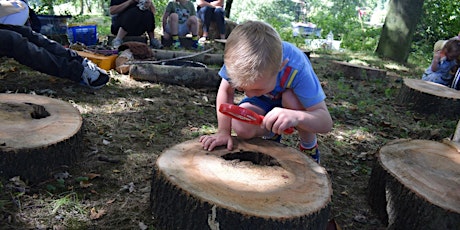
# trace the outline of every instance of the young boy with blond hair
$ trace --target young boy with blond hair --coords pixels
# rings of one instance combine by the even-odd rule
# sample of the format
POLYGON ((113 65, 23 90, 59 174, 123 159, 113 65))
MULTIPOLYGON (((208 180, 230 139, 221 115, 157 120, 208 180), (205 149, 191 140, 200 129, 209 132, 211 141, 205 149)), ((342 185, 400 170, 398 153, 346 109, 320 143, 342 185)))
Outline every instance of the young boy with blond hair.
POLYGON ((249 21, 237 26, 228 37, 224 53, 224 64, 219 73, 222 79, 217 95, 216 101, 218 124, 218 130, 216 134, 199 137, 204 149, 211 151, 218 146, 226 145, 229 150, 233 150, 233 141, 231 137, 232 129, 241 139, 248 139, 256 137, 262 137, 279 141, 283 131, 291 127, 295 127, 300 137, 299 149, 312 157, 319 163, 320 159, 316 134, 329 132, 332 128, 332 120, 324 100, 326 97, 318 79, 306 55, 291 43, 283 42, 273 27, 263 22, 249 21), (234 103, 235 90, 243 91, 246 96, 238 105, 265 116, 260 126, 250 124, 233 119, 217 111, 222 103, 234 103))

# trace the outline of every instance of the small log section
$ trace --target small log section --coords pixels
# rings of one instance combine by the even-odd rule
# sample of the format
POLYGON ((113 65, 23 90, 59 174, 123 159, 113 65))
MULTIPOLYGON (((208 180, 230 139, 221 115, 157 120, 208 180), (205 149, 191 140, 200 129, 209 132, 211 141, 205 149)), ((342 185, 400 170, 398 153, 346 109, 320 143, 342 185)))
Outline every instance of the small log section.
POLYGON ((378 159, 373 168, 369 182, 369 202, 372 209, 380 218, 383 223, 387 224, 388 229, 441 229, 445 230, 452 229, 459 229, 460 225, 460 152, 456 145, 425 140, 396 140, 382 147, 378 154, 378 159))
POLYGON ((447 118, 458 119, 460 115, 460 91, 448 87, 443 85, 419 79, 409 79, 405 78, 396 99, 397 103, 407 107, 421 114, 429 115, 434 114, 438 116, 442 116, 447 118))
POLYGON ((184 142, 166 150, 157 160, 154 167, 151 191, 151 208, 157 226, 161 229, 195 229, 199 230, 214 229, 325 229, 328 222, 332 192, 331 183, 325 169, 297 150, 272 141, 257 139, 243 141, 235 139, 234 151, 229 151, 223 148, 216 149, 211 152, 204 150, 197 139, 184 142))
POLYGON ((9 178, 16 176, 20 176, 22 180, 34 183, 50 177, 53 170, 59 170, 61 166, 68 166, 76 161, 81 153, 82 133, 81 129, 82 123, 82 118, 78 110, 69 103, 55 99, 43 96, 24 94, 0 94, 0 176, 9 178))
POLYGON ((351 77, 352 79, 361 80, 373 80, 371 81, 379 80, 386 81, 386 71, 374 68, 358 65, 345 62, 337 61, 333 61, 334 67, 335 65, 335 70, 333 71, 341 72, 347 77, 351 77))
POLYGON ((130 66, 129 75, 132 78, 136 80, 144 80, 156 83, 161 83, 177 85, 181 85, 186 87, 204 89, 212 89, 217 90, 221 80, 218 74, 219 69, 208 68, 197 66, 184 65, 180 66, 174 65, 150 64, 135 64, 130 66))

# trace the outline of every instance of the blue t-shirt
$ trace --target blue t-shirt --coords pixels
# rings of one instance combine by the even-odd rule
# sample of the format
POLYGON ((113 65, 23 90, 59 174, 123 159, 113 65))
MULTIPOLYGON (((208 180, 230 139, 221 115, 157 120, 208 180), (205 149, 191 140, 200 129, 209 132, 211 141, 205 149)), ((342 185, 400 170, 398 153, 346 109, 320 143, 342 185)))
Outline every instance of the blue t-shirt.
MULTIPOLYGON (((288 88, 292 89, 305 108, 310 107, 324 100, 326 97, 318 78, 314 71, 308 58, 302 51, 292 44, 287 42, 282 42, 283 56, 283 60, 289 59, 288 63, 285 66, 277 75, 277 83, 274 89, 268 94, 263 96, 275 99, 279 99, 280 95, 288 88)), ((219 72, 219 75, 228 82, 230 79, 227 74, 225 63, 219 72)))
POLYGON ((431 65, 426 69, 422 77, 422 80, 429 81, 436 83, 441 84, 448 86, 452 80, 453 76, 453 75, 450 74, 450 70, 457 64, 456 60, 450 60, 452 61, 445 60, 438 62, 438 69, 436 72, 432 71, 431 65))

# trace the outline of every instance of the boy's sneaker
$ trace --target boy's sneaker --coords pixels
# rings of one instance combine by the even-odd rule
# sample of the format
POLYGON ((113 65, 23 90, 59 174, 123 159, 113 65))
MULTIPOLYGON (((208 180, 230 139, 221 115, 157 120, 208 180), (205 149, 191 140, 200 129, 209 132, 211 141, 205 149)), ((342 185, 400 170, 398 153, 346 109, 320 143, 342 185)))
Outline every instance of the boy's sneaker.
POLYGON ((301 144, 299 144, 299 148, 301 152, 302 152, 306 155, 312 157, 319 165, 320 163, 320 152, 318 146, 318 144, 316 144, 313 148, 309 149, 304 148, 301 144))
POLYGON ((109 80, 109 77, 106 71, 100 68, 95 64, 86 58, 85 58, 82 63, 84 70, 81 77, 81 84, 89 87, 93 89, 99 89, 103 87, 109 80))
POLYGON ((119 38, 115 38, 112 42, 112 46, 116 49, 118 49, 118 47, 122 45, 123 41, 123 40, 119 38))
POLYGON ((159 40, 158 42, 158 40, 154 38, 150 40, 150 47, 156 49, 162 49, 163 47, 163 46, 159 40))

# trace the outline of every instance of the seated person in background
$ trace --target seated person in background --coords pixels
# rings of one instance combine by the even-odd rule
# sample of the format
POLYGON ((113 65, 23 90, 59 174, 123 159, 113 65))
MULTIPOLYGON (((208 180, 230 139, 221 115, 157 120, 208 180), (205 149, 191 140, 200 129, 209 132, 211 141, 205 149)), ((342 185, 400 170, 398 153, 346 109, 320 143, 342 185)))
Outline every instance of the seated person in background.
POLYGON ((156 11, 156 9, 151 0, 111 0, 109 9, 112 19, 111 32, 117 37, 112 41, 112 45, 117 49, 123 42, 123 38, 126 36, 139 36, 147 32, 150 40, 150 47, 158 49, 162 48, 161 43, 154 37, 155 21, 154 15, 156 11))
POLYGON ((17 25, 24 25, 27 21, 29 17, 29 8, 26 2, 18 0, 14 0, 10 1, 6 0, 0 0, 0 24, 17 25))
POLYGON ((181 46, 179 36, 184 36, 189 33, 191 33, 193 42, 192 47, 195 49, 200 48, 198 42, 198 22, 194 5, 188 0, 171 0, 168 4, 163 15, 163 29, 164 39, 172 39, 172 48, 180 48, 181 46))
POLYGON ((26 26, 6 25, 0 23, 0 56, 5 56, 14 59, 20 63, 40 72, 62 78, 66 78, 94 89, 98 89, 102 87, 109 81, 109 77, 106 71, 102 70, 89 60, 78 55, 75 51, 66 48, 54 41, 48 39, 41 34, 33 32, 30 27, 26 26))
POLYGON ((224 2, 223 0, 197 0, 197 14, 203 24, 202 27, 203 31, 202 38, 200 38, 200 41, 203 41, 207 39, 210 25, 212 21, 216 22, 217 27, 219 31, 220 37, 221 39, 225 39, 225 14, 223 6, 224 2))
MULTIPOLYGON (((441 50, 448 40, 440 40, 435 43, 433 52, 436 52, 441 50)), ((457 36, 451 38, 451 39, 455 39, 460 40, 460 31, 457 36)))
POLYGON ((421 79, 424 80, 440 84, 447 86, 451 86, 454 74, 458 66, 457 60, 460 55, 460 40, 456 39, 449 39, 446 43, 441 50, 435 51, 433 55, 433 59, 431 64, 425 71, 421 79), (454 71, 454 73, 451 72, 454 71))

